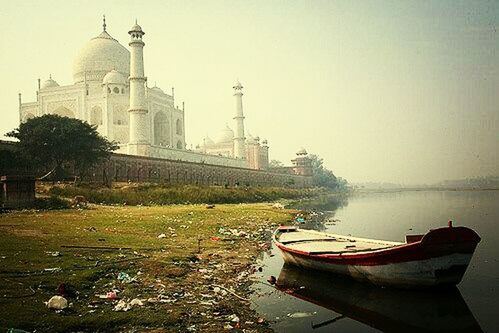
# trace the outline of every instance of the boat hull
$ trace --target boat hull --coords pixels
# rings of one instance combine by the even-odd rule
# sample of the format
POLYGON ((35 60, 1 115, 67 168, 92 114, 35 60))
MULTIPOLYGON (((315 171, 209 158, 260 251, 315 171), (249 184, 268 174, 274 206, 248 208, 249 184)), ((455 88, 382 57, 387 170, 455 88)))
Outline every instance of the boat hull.
POLYGON ((283 252, 284 261, 289 264, 304 268, 324 271, 349 276, 359 281, 366 281, 376 285, 387 285, 399 287, 432 287, 442 285, 457 285, 461 280, 472 257, 472 254, 453 254, 424 260, 368 266, 360 265, 351 265, 337 264, 316 260, 312 260, 301 255, 287 252, 283 252))
POLYGON ((392 246, 381 250, 352 253, 316 254, 301 250, 297 250, 278 241, 278 231, 274 236, 274 241, 283 254, 284 261, 289 264, 309 269, 319 270, 349 276, 359 281, 367 281, 376 285, 409 288, 421 288, 448 285, 457 285, 462 279, 471 259, 480 238, 473 230, 461 227, 436 229, 427 233, 420 241, 392 246))

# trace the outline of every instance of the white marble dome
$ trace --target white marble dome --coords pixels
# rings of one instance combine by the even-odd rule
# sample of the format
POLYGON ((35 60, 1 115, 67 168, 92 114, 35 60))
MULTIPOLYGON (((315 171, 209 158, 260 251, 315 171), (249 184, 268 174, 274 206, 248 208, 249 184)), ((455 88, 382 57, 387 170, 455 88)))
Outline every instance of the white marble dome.
POLYGON ((59 84, 54 80, 50 77, 49 79, 44 82, 41 86, 41 89, 51 88, 55 87, 59 87, 59 84))
POLYGON ((217 144, 221 143, 225 143, 232 142, 234 138, 234 134, 233 130, 226 125, 218 134, 215 140, 215 141, 217 144))
POLYGON ((105 30, 100 35, 87 42, 79 52, 73 64, 73 78, 75 83, 82 82, 86 79, 88 81, 97 81, 101 82, 106 74, 113 70, 115 70, 120 73, 125 77, 129 77, 130 63, 130 52, 115 39, 110 36, 105 30))
POLYGON ((127 81, 125 77, 119 72, 113 69, 113 70, 106 74, 103 79, 102 83, 105 84, 116 84, 125 85, 127 81))
POLYGON ((151 91, 153 91, 160 94, 165 94, 163 90, 160 88, 156 86, 155 86, 151 88, 151 91))
POLYGON ((306 155, 308 154, 306 150, 304 149, 306 148, 302 148, 295 154, 298 155, 306 155))

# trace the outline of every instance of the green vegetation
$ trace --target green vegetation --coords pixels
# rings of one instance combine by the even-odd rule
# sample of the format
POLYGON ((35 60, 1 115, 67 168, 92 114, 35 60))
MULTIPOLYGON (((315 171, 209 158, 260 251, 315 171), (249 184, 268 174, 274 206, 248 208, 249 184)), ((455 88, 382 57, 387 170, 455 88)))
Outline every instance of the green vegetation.
POLYGON ((170 187, 172 186, 145 184, 138 184, 111 188, 90 186, 56 185, 52 187, 48 190, 48 194, 70 198, 79 195, 84 196, 89 202, 103 204, 148 205, 162 205, 191 203, 189 204, 202 203, 216 204, 221 203, 265 202, 274 201, 280 199, 293 199, 314 196, 324 192, 326 190, 317 188, 307 189, 277 188, 248 188, 242 187, 236 188, 212 187, 205 187, 189 185, 170 187))
POLYGON ((97 133, 96 127, 75 118, 61 117, 57 115, 44 115, 30 119, 23 123, 16 129, 6 134, 7 136, 15 138, 19 140, 18 148, 19 158, 29 161, 29 164, 37 168, 56 171, 56 179, 60 179, 62 174, 63 165, 68 164, 73 166, 81 178, 89 168, 96 165, 109 157, 111 152, 118 147, 97 133))
POLYGON ((193 324, 199 332, 222 332, 226 324, 233 324, 229 316, 235 314, 241 319, 241 330, 265 332, 270 330, 266 325, 257 323, 258 318, 248 303, 230 294, 214 290, 214 284, 231 289, 241 297, 247 298, 249 293, 247 274, 251 273, 257 255, 268 242, 269 233, 277 225, 291 220, 293 211, 272 208, 267 204, 245 204, 241 205, 217 205, 212 210, 200 205, 190 205, 141 207, 103 206, 90 205, 88 209, 73 209, 45 211, 30 210, 0 214, 0 310, 5 315, 0 316, 0 332, 13 328, 42 332, 114 332, 155 328, 155 332, 186 332, 193 324), (145 305, 134 307, 128 312, 112 311, 119 301, 99 298, 114 289, 119 289, 118 298, 126 299, 140 298, 145 305), (61 291, 61 283, 64 283, 64 292, 72 306, 58 314, 43 303, 61 291), (137 280, 129 283, 118 281, 119 272, 125 272, 137 280), (232 233, 231 229, 236 229, 244 234, 232 233), (161 234, 166 234, 165 238, 157 238, 161 234))
POLYGON ((348 182, 344 179, 340 177, 336 177, 332 171, 324 167, 323 163, 323 159, 317 155, 311 154, 307 157, 309 157, 311 161, 313 173, 313 183, 317 186, 327 188, 334 191, 343 192, 349 190, 348 182))

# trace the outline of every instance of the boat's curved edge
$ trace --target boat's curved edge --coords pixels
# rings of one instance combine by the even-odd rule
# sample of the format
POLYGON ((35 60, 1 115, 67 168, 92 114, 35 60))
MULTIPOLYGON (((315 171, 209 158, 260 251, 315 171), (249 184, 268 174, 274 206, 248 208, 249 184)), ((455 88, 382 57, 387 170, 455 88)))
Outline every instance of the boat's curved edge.
POLYGON ((389 285, 407 287, 429 287, 439 285, 455 285, 460 282, 468 266, 480 238, 472 229, 462 227, 442 228, 429 231, 420 241, 400 245, 390 248, 362 253, 326 254, 312 254, 291 248, 279 242, 278 237, 279 232, 294 232, 291 228, 286 229, 282 228, 275 231, 273 235, 274 242, 283 254, 285 262, 299 266, 342 274, 351 276, 358 280, 366 280, 379 285, 389 285))

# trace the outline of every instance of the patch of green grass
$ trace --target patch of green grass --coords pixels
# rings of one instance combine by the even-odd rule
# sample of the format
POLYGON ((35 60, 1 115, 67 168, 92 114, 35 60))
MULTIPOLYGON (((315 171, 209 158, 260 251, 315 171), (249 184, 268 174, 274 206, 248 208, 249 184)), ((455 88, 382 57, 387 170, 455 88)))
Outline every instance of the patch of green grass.
POLYGON ((126 186, 118 188, 113 188, 89 186, 55 185, 48 190, 48 194, 70 198, 79 195, 84 196, 89 202, 105 204, 144 205, 159 205, 182 204, 189 203, 193 204, 206 203, 210 204, 231 203, 249 203, 274 201, 280 199, 295 199, 314 196, 325 191, 324 190, 315 188, 304 189, 284 188, 247 188, 243 187, 235 188, 227 188, 212 186, 194 186, 190 185, 180 186, 172 186, 145 184, 126 186))
MULTIPOLYGON (((211 282, 237 288, 236 276, 254 262, 264 240, 256 231, 260 229, 273 229, 275 225, 291 220, 293 211, 273 209, 267 204, 239 204, 235 205, 216 205, 214 209, 207 209, 201 205, 157 206, 104 206, 90 205, 88 209, 75 209, 40 211, 13 211, 0 215, 0 332, 12 328, 43 332, 105 332, 122 331, 129 328, 166 327, 166 331, 185 331, 189 325, 210 322, 205 331, 217 332, 223 330, 224 320, 208 319, 202 314, 215 311, 199 304, 202 294, 213 293, 208 289, 211 282), (175 292, 190 292, 192 296, 181 298, 175 303, 158 303, 124 312, 113 312, 116 302, 99 299, 96 295, 104 294, 113 288, 121 289, 120 297, 148 299, 164 292, 169 298, 175 292), (59 314, 46 308, 44 303, 56 294, 61 282, 72 292, 68 299, 73 304, 72 308, 59 314), (251 234, 250 238, 241 238, 219 234, 221 228, 243 230, 251 234), (136 283, 124 284, 116 280, 120 271, 139 277, 136 283), (214 265, 223 265, 223 269, 215 269, 207 281, 201 269, 213 269, 214 265), (61 272, 46 272, 45 268, 60 268, 61 272), (77 248, 80 247, 107 247, 112 249, 77 248), (157 238, 160 233, 166 233, 166 238, 157 238), (221 237, 219 241, 211 240, 213 236, 221 237), (57 250, 61 256, 52 256, 57 250)), ((249 307, 236 299, 220 299, 220 304, 250 321, 256 321, 255 315, 249 307)))

